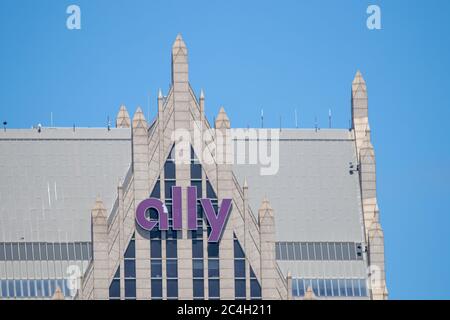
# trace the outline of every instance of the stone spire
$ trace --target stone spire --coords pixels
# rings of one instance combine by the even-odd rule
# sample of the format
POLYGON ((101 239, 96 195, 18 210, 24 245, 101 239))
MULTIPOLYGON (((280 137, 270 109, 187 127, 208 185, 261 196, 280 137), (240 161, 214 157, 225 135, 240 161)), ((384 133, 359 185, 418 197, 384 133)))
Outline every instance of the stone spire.
POLYGON ((181 83, 188 83, 188 53, 186 45, 181 36, 181 34, 178 34, 172 47, 172 84, 181 83))
POLYGON ((143 112, 141 108, 139 107, 138 107, 134 115, 133 120, 133 129, 140 128, 147 128, 147 123, 143 112))
POLYGON ((163 110, 164 98, 162 92, 161 88, 160 90, 159 88, 158 95, 158 113, 162 112, 163 110))
POLYGON ((52 297, 52 300, 65 300, 64 294, 62 292, 59 286, 57 286, 55 291, 52 297))
POLYGON ((229 129, 230 127, 230 121, 223 107, 221 107, 218 116, 216 117, 215 124, 215 128, 218 129, 229 129))
POLYGON ((98 196, 91 213, 92 221, 92 237, 93 259, 93 298, 101 300, 109 298, 109 287, 108 278, 109 270, 108 237, 107 214, 102 200, 98 196))
POLYGON ((262 202, 262 203, 258 212, 259 214, 259 218, 260 220, 266 218, 266 217, 273 218, 274 216, 273 210, 267 197, 265 197, 262 202))
POLYGON ((106 210, 104 206, 103 202, 99 196, 97 196, 95 204, 92 210, 92 217, 94 220, 99 219, 105 218, 106 220, 106 210))
POLYGON ((265 299, 272 299, 278 294, 277 285, 277 280, 278 276, 276 272, 275 242, 275 224, 274 213, 268 199, 264 198, 258 212, 258 219, 260 239, 260 247, 261 257, 260 264, 261 276, 262 298, 265 299))
POLYGON ((367 87, 365 81, 362 76, 361 72, 358 70, 356 74, 352 83, 352 114, 354 118, 368 118, 368 106, 367 87))
POLYGON ((200 113, 203 118, 204 112, 205 97, 204 95, 203 88, 200 93, 199 103, 200 109, 200 113))
POLYGON ((130 128, 131 123, 129 114, 125 106, 126 105, 121 105, 118 113, 116 119, 116 128, 130 128))
POLYGON ((243 185, 243 189, 247 189, 248 191, 248 182, 246 176, 244 179, 243 185))
POLYGON ((370 130, 368 116, 368 103, 367 88, 366 83, 362 76, 361 72, 358 70, 356 74, 352 83, 351 109, 352 117, 352 129, 354 129, 356 141, 357 149, 359 150, 368 132, 370 140, 370 130))
POLYGON ((316 300, 316 297, 313 290, 311 286, 308 286, 307 290, 306 291, 304 296, 304 300, 316 300))

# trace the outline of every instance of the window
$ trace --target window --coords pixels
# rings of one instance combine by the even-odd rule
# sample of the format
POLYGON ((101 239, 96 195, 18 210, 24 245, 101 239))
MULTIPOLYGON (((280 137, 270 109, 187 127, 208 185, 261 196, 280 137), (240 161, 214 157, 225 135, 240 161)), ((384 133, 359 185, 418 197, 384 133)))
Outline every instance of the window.
POLYGON ((245 260, 243 259, 235 259, 234 263, 235 271, 235 277, 240 277, 245 278, 245 260))
POLYGON ((120 279, 116 279, 116 278, 112 280, 112 281, 109 288, 109 299, 112 300, 120 300, 120 279))
POLYGON ((177 256, 177 241, 175 240, 167 240, 166 243, 166 247, 167 251, 166 254, 167 258, 176 258, 177 256))
POLYGON ((217 196, 212 186, 209 181, 208 179, 207 181, 207 198, 213 199, 217 199, 217 196))
MULTIPOLYGON (((60 259, 61 261, 61 244, 57 243, 55 243, 54 246, 54 259, 59 261, 60 259)), ((32 256, 28 254, 28 249, 27 251, 27 257, 32 256)), ((80 261, 81 260, 84 258, 80 257, 80 261)), ((81 247, 81 242, 80 245, 81 247)), ((31 254, 31 249, 30 252, 31 254)))
POLYGON ((130 260, 126 259, 124 262, 125 276, 125 278, 135 278, 136 276, 136 270, 135 260, 130 260))
POLYGON ((202 166, 200 164, 196 163, 191 163, 191 179, 197 179, 201 180, 202 178, 202 166))
POLYGON ((314 243, 307 243, 308 254, 309 256, 309 260, 316 260, 314 248, 314 243))
MULTIPOLYGON (((177 240, 170 239, 172 240, 166 240, 166 262, 167 284, 167 298, 169 299, 178 298, 178 283, 177 276, 178 278, 177 251, 177 240)), ((176 238, 176 232, 170 236, 176 238)))
POLYGON ((208 243, 208 255, 210 258, 214 257, 218 258, 219 256, 219 243, 208 243))
POLYGON ((235 282, 235 298, 238 299, 245 299, 246 297, 246 292, 245 279, 236 279, 235 282))
POLYGON ((208 277, 212 278, 215 277, 219 277, 219 260, 217 259, 209 259, 208 268, 208 277))
POLYGON ((197 198, 201 198, 202 196, 202 181, 191 181, 191 186, 195 186, 196 187, 197 197, 197 198))
POLYGON ((329 255, 330 260, 337 260, 336 257, 336 252, 335 243, 328 243, 329 255))
POLYGON ((219 243, 208 243, 208 272, 208 297, 212 300, 220 298, 220 271, 219 248, 219 243))
POLYGON ((203 241, 201 240, 192 239, 192 257, 195 258, 203 258, 203 241))
POLYGON ((219 299, 220 297, 220 284, 219 279, 209 279, 208 284, 208 291, 209 299, 219 299))
MULTIPOLYGON (((69 260, 70 260, 74 261, 75 259, 75 254, 74 243, 68 243, 68 252, 69 260)), ((42 255, 42 250, 41 253, 42 255)))
POLYGON ((162 280, 160 279, 152 279, 151 282, 151 297, 154 299, 162 299, 162 280))
POLYGON ((344 242, 277 242, 275 245, 275 255, 277 260, 285 261, 292 260, 304 261, 313 260, 322 261, 320 260, 329 261, 354 261, 363 259, 362 250, 362 243, 344 242))
POLYGON ((136 276, 135 243, 135 237, 134 233, 125 251, 124 258, 124 268, 125 282, 124 280, 125 288, 125 299, 136 299, 136 276))
POLYGON ((176 279, 168 279, 167 282, 167 298, 169 299, 178 298, 178 280, 176 279))
POLYGON ((176 186, 176 181, 165 180, 165 198, 168 199, 172 199, 172 187, 175 186, 176 186))
POLYGON ((203 260, 201 259, 194 259, 193 262, 193 277, 196 278, 203 278, 204 274, 204 269, 203 260))
POLYGON ((365 285, 366 281, 363 279, 298 279, 292 278, 292 288, 293 296, 297 296, 301 297, 305 295, 306 290, 310 287, 313 289, 315 295, 321 297, 367 297, 367 292, 365 289, 365 285))
MULTIPOLYGON (((64 260, 68 260, 68 248, 67 243, 61 243, 61 259, 64 260)), ((38 255, 39 253, 39 248, 34 247, 34 244, 33 247, 35 258, 37 253, 38 255)))
POLYGON ((151 240, 151 258, 161 258, 162 256, 161 241, 159 240, 151 240))
POLYGON ((302 259, 305 260, 309 260, 307 247, 306 243, 301 243, 301 249, 302 259))
POLYGON ((159 199, 161 197, 160 182, 159 177, 150 195, 150 198, 154 198, 159 199))
POLYGON ((349 260, 349 244, 347 243, 342 243, 343 253, 343 260, 349 260))
POLYGON ((316 260, 322 260, 321 244, 319 243, 314 243, 314 247, 316 260))
POLYGON ((290 242, 291 243, 287 243, 288 255, 288 260, 295 260, 294 251, 294 244, 290 242))
POLYGON ((136 279, 125 279, 125 299, 135 299, 136 297, 136 279))
POLYGON ((160 239, 152 239, 150 241, 151 273, 151 297, 154 299, 162 299, 162 259, 162 244, 160 239))
POLYGON ((175 259, 168 259, 167 262, 166 266, 167 268, 167 277, 170 278, 175 278, 178 276, 177 271, 177 260, 175 259))
POLYGON ((335 243, 336 255, 336 260, 343 260, 342 244, 340 243, 335 243))
POLYGON ((304 296, 306 291, 305 290, 305 284, 303 279, 297 279, 298 289, 299 296, 304 296))
POLYGON ((170 161, 166 161, 164 168, 165 179, 176 179, 176 167, 174 162, 170 161))
POLYGON ((341 279, 338 280, 339 290, 339 294, 342 298, 343 297, 347 296, 346 291, 346 284, 345 280, 341 279))
POLYGON ((193 295, 194 299, 203 299, 204 297, 204 280, 202 279, 194 279, 193 282, 193 295))
POLYGON ((323 260, 329 260, 329 255, 327 243, 323 243, 321 244, 322 250, 321 249, 322 253, 322 256, 323 260))
POLYGON ((245 254, 238 240, 234 234, 234 267, 235 289, 235 299, 246 299, 246 265, 245 254))
POLYGON ((6 260, 5 249, 4 243, 0 243, 0 261, 2 261, 6 260))
POLYGON ((250 291, 251 299, 260 299, 262 298, 262 294, 261 287, 254 273, 252 268, 250 266, 250 291))
POLYGON ((133 259, 135 258, 135 241, 136 240, 132 239, 129 244, 125 252, 124 258, 128 258, 133 259))
POLYGON ((162 261, 158 259, 152 259, 151 262, 151 277, 154 278, 162 278, 162 261))
POLYGON ((297 242, 295 243, 294 244, 295 260, 302 260, 301 249, 300 243, 297 242))
POLYGON ((5 243, 5 260, 12 260, 12 244, 10 243, 5 243))

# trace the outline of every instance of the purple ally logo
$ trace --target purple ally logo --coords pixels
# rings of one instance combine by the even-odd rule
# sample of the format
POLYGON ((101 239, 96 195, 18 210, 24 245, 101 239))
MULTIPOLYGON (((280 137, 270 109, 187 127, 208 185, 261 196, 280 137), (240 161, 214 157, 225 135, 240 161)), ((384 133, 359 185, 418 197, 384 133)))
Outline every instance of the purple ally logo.
MULTIPOLYGON (((142 201, 138 206, 136 212, 136 222, 144 230, 150 231, 158 225, 159 230, 169 230, 169 219, 167 211, 164 208, 164 204, 160 199, 150 198, 142 201), (150 209, 154 209, 158 214, 158 221, 147 218, 146 213, 150 209)), ((211 199, 205 198, 200 199, 205 216, 211 227, 211 231, 208 242, 218 242, 220 239, 231 211, 232 199, 223 199, 220 206, 217 215, 214 209, 211 199)), ((182 188, 175 185, 172 189, 172 208, 173 230, 182 230, 182 188)), ((195 186, 191 186, 187 188, 187 206, 188 230, 197 230, 197 190, 195 186)))

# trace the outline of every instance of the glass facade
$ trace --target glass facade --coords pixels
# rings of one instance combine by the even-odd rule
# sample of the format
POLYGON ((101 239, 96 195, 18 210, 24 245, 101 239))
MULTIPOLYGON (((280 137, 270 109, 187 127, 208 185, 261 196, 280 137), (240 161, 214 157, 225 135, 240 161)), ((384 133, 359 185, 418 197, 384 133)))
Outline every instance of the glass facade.
POLYGON ((277 260, 285 261, 285 260, 324 261, 328 260, 333 261, 348 261, 363 260, 363 249, 361 243, 347 242, 277 242, 275 247, 277 260))
POLYGON ((367 284, 365 279, 311 279, 293 278, 292 283, 293 297, 303 297, 309 287, 313 290, 314 294, 318 297, 368 297, 367 284))
POLYGON ((0 242, 0 261, 37 261, 41 260, 50 261, 75 261, 90 260, 92 256, 91 242, 85 242, 65 243, 59 242, 55 243, 45 242, 0 242))
POLYGON ((260 284, 253 270, 250 265, 248 265, 250 278, 247 275, 247 263, 245 253, 242 248, 236 236, 234 234, 234 266, 235 288, 235 298, 239 300, 240 299, 247 299, 247 285, 249 282, 250 290, 250 294, 249 298, 253 300, 257 300, 262 298, 262 292, 260 284))
POLYGON ((0 297, 4 299, 13 298, 18 298, 22 299, 31 298, 37 299, 35 298, 51 298, 54 294, 57 287, 59 287, 64 295, 64 296, 69 297, 71 296, 71 292, 67 280, 63 279, 22 279, 8 280, 2 279, 0 282, 0 297))

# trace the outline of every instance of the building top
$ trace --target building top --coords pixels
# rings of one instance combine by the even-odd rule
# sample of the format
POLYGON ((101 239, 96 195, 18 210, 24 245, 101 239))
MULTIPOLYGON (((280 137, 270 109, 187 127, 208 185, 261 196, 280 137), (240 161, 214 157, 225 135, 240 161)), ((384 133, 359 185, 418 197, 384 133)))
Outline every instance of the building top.
POLYGON ((34 129, 0 131, 0 168, 1 175, 0 184, 0 242, 33 241, 63 242, 68 241, 90 241, 91 218, 90 213, 97 195, 102 198, 108 214, 115 200, 119 182, 126 174, 131 162, 131 129, 108 129, 75 128, 42 128, 41 133, 34 129))
POLYGON ((274 175, 261 175, 260 165, 234 165, 233 170, 240 184, 247 178, 249 200, 252 210, 255 216, 263 199, 267 196, 275 213, 277 241, 344 241, 361 242, 364 237, 362 226, 362 208, 360 194, 359 175, 351 170, 351 163, 356 168, 357 162, 355 144, 353 133, 345 129, 323 130, 316 131, 312 129, 288 130, 283 129, 280 133, 279 140, 279 171, 274 175))

